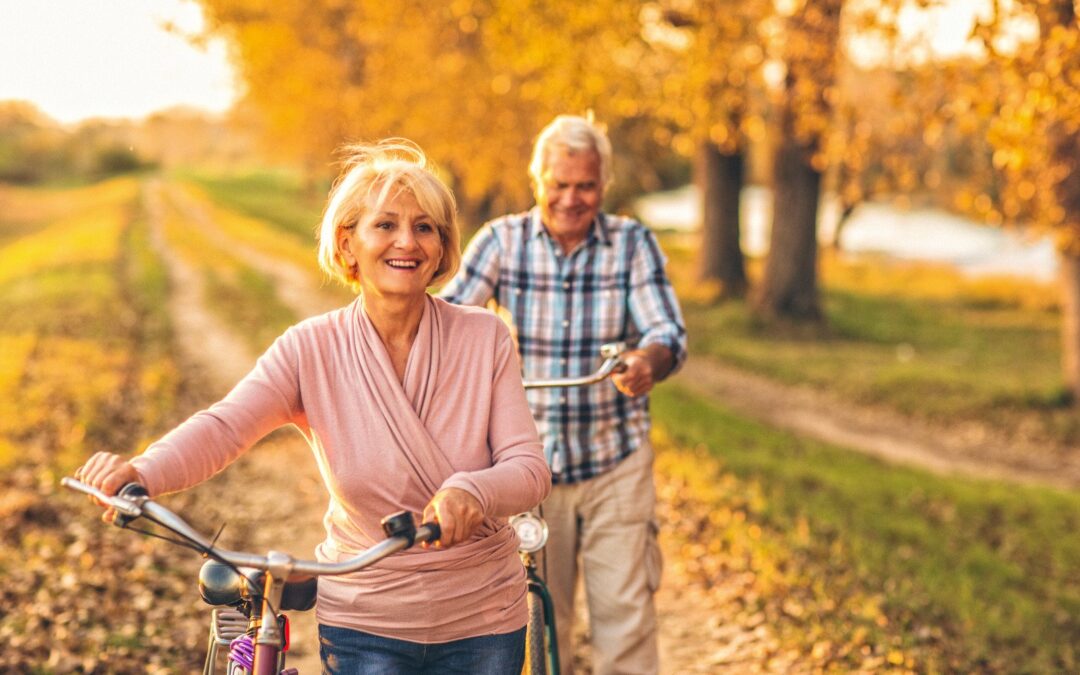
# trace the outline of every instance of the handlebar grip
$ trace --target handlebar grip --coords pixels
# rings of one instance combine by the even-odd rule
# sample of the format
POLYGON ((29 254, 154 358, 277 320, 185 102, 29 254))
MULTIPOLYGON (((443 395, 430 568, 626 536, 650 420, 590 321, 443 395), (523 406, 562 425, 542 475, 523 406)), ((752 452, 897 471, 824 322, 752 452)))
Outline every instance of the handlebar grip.
POLYGON ((435 543, 441 538, 441 530, 440 525, 435 521, 422 523, 418 528, 416 540, 424 542, 435 543))
POLYGON ((118 496, 126 498, 143 497, 148 497, 149 495, 148 490, 143 485, 133 482, 124 485, 118 492, 118 496))
MULTIPOLYGON (((132 482, 124 485, 116 495, 122 498, 131 499, 141 497, 149 497, 149 491, 141 484, 132 482)), ((113 521, 114 525, 123 528, 136 518, 134 516, 118 513, 113 521)))

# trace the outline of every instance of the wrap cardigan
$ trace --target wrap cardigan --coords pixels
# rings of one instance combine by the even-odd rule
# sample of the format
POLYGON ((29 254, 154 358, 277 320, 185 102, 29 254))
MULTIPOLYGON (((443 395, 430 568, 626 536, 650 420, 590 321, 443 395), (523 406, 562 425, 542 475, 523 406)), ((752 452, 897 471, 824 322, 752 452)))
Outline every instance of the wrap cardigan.
POLYGON ((317 609, 318 622, 426 644, 517 630, 527 623, 525 574, 516 553, 517 539, 505 518, 538 505, 550 490, 550 475, 525 397, 515 350, 507 327, 489 311, 452 305, 428 295, 402 383, 398 379, 386 349, 363 308, 362 297, 343 308, 304 321, 285 331, 223 400, 191 417, 132 461, 152 496, 193 486, 221 470, 266 434, 282 425, 295 424, 309 440, 330 496, 324 522, 327 535, 315 552, 320 561, 337 562, 353 556, 385 538, 379 523, 383 516, 403 509, 419 514, 439 488, 462 488, 478 498, 486 518, 474 537, 449 549, 409 549, 352 575, 320 578, 317 609))

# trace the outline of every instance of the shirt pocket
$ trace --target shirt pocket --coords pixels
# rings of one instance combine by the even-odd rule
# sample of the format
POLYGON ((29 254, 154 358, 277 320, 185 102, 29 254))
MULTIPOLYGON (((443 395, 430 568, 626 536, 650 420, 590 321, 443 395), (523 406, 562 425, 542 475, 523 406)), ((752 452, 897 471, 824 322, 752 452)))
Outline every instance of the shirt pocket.
POLYGON ((593 302, 596 319, 594 325, 598 326, 599 332, 598 338, 603 342, 610 342, 625 338, 628 308, 626 286, 617 276, 605 277, 600 281, 593 302))

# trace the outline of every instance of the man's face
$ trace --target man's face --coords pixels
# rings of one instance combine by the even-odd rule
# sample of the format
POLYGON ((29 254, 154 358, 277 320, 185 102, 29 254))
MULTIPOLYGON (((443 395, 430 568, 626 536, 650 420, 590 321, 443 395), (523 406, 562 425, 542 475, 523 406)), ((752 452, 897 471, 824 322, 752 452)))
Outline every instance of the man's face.
POLYGON ((558 145, 548 150, 545 168, 540 181, 535 187, 536 204, 540 207, 542 219, 549 232, 567 253, 587 236, 589 229, 599 210, 604 192, 600 174, 600 158, 595 150, 572 151, 558 145))

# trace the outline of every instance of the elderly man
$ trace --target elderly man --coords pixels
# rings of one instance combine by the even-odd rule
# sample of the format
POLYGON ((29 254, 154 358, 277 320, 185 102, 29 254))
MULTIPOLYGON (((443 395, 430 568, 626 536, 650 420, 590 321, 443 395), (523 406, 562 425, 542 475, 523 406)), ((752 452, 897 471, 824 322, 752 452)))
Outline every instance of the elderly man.
POLYGON ((562 672, 572 673, 573 602, 579 563, 583 574, 591 630, 594 673, 656 673, 658 665, 653 595, 659 583, 661 564, 654 513, 655 494, 647 394, 655 383, 673 372, 686 357, 686 338, 681 313, 664 268, 665 259, 652 233, 635 220, 603 213, 600 205, 611 180, 611 146, 604 132, 587 118, 560 115, 538 135, 529 169, 537 205, 530 212, 502 217, 485 225, 468 245, 460 272, 443 291, 443 297, 455 303, 482 305, 493 299, 511 317, 526 378, 576 377, 596 369, 600 344, 625 340, 635 347, 625 354, 626 369, 607 382, 585 389, 530 390, 529 400, 553 475, 554 489, 541 508, 551 532, 543 567, 555 603, 562 672))

